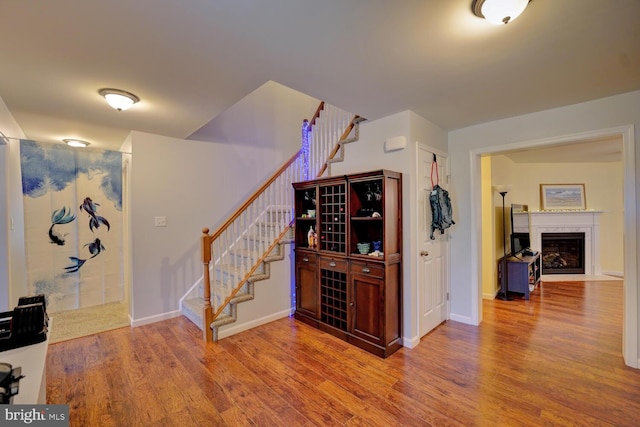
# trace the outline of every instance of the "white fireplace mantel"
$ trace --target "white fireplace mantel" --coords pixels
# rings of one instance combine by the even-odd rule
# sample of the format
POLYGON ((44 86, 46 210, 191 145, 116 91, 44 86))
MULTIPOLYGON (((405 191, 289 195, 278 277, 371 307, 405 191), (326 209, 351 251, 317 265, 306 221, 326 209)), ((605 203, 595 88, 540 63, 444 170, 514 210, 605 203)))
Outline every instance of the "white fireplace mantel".
POLYGON ((585 275, 601 275, 600 255, 600 216, 604 211, 584 210, 586 211, 535 211, 519 213, 514 213, 513 218, 514 232, 530 232, 532 250, 541 251, 541 233, 585 233, 585 275), (527 218, 529 229, 527 231, 527 218))

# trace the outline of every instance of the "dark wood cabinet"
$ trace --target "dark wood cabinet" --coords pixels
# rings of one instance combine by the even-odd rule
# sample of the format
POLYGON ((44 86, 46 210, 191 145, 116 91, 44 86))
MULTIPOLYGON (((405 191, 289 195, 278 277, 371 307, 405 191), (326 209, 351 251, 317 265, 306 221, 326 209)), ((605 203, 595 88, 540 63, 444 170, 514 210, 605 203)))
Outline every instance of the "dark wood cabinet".
POLYGON ((294 183, 296 216, 295 225, 296 263, 296 319, 321 329, 382 357, 387 357, 401 347, 401 270, 402 224, 401 173, 381 170, 372 172, 294 183))

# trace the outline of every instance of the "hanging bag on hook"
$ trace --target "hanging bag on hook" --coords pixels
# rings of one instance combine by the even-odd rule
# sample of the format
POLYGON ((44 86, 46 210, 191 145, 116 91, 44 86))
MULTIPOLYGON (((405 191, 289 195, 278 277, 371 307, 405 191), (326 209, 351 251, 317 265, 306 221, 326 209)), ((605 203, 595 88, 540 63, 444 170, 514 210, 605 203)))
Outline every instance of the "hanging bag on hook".
POLYGON ((448 192, 439 186, 439 172, 438 172, 436 155, 434 153, 434 160, 431 166, 431 178, 432 190, 429 197, 432 213, 432 219, 430 237, 431 240, 435 240, 434 231, 439 229, 442 235, 445 230, 455 223, 452 218, 452 208, 448 192), (434 169, 435 168, 436 179, 434 183, 434 169))

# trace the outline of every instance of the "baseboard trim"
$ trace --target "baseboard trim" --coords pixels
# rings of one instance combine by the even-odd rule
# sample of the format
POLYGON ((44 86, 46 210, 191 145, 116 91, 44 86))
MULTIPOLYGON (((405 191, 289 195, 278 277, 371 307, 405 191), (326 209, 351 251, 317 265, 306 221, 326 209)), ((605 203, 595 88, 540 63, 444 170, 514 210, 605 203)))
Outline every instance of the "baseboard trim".
POLYGON ((495 299, 500 290, 499 288, 492 293, 483 293, 482 296, 483 299, 488 299, 490 300, 495 299))
POLYGON ((602 271, 602 274, 607 276, 611 276, 624 279, 624 272, 622 271, 602 271))
POLYGON ((420 342, 420 338, 416 336, 414 337, 403 337, 402 339, 402 343, 404 347, 411 349, 416 347, 420 342))
POLYGON ((131 326, 136 327, 161 321, 166 320, 177 317, 182 315, 182 313, 179 309, 174 311, 168 312, 156 315, 133 320, 131 320, 131 326))
POLYGON ((218 339, 222 339, 253 328, 259 326, 269 323, 273 321, 292 316, 294 311, 293 309, 287 309, 258 319, 240 324, 236 324, 236 323, 220 327, 218 330, 218 339))
POLYGON ((471 317, 458 315, 451 312, 449 321, 450 320, 462 323, 471 325, 478 326, 477 323, 475 323, 471 317))

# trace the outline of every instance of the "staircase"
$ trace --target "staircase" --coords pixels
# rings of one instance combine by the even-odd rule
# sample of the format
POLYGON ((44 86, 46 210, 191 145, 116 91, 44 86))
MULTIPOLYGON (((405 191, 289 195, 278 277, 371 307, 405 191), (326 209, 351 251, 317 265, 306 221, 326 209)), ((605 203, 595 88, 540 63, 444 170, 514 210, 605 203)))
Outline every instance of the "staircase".
POLYGON ((203 330, 203 336, 206 341, 217 341, 219 328, 237 321, 238 304, 254 299, 254 283, 270 278, 270 263, 285 259, 286 245, 293 243, 293 198, 292 183, 330 174, 330 163, 343 160, 343 144, 357 140, 360 118, 323 102, 318 108, 312 120, 304 122, 302 128, 302 148, 293 156, 212 235, 206 227, 201 237, 204 275, 181 300, 181 309, 184 315, 203 330))

